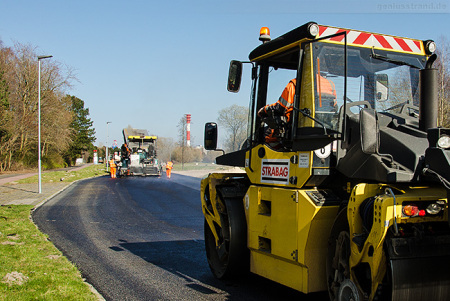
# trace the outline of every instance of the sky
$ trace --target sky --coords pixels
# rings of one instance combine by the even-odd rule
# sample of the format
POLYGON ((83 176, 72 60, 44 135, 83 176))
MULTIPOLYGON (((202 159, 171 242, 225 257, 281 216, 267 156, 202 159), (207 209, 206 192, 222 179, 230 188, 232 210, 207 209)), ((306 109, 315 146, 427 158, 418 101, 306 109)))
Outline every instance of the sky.
MULTIPOLYGON (((116 140, 119 146, 123 143, 122 129, 130 125, 134 128, 147 129, 151 135, 179 140, 178 123, 185 114, 191 114, 191 145, 203 145, 204 124, 211 121, 216 122, 220 110, 235 104, 248 107, 250 93, 250 67, 244 68, 243 81, 239 94, 226 91, 229 62, 234 59, 246 61, 250 52, 259 45, 259 29, 263 26, 269 27, 273 39, 312 20, 320 24, 424 40, 431 39, 437 41, 443 38, 450 40, 448 32, 450 25, 450 0, 317 0, 313 1, 293 0, 158 0, 126 0, 76 0, 0 0, 0 39, 5 47, 12 47, 16 43, 35 46, 37 55, 53 55, 54 60, 74 70, 77 79, 66 93, 82 99, 89 110, 96 133, 96 145, 112 144, 116 140)), ((226 130, 219 125, 219 139, 226 137, 226 130)))

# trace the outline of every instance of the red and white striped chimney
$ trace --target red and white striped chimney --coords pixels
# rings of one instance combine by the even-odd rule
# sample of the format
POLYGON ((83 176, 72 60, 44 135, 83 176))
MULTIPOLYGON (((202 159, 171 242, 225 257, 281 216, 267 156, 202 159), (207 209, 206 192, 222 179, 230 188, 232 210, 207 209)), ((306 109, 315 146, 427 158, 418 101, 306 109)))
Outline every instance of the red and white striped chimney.
POLYGON ((191 114, 186 114, 186 135, 187 133, 186 141, 186 145, 189 146, 190 146, 190 126, 191 118, 191 114))

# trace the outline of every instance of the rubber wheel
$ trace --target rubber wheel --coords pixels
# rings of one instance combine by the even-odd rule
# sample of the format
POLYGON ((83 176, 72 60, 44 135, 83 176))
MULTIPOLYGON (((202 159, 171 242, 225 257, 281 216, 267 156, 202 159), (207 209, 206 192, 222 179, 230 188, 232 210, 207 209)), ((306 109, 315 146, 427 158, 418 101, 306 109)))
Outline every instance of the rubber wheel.
POLYGON ((362 298, 359 291, 354 282, 353 283, 350 279, 346 279, 341 283, 338 294, 338 299, 336 300, 343 301, 360 301, 363 299, 362 298))
POLYGON ((205 219, 204 226, 205 246, 208 263, 211 270, 215 277, 219 279, 229 279, 233 277, 239 276, 247 273, 249 269, 249 252, 246 245, 247 241, 247 229, 245 215, 242 200, 238 199, 225 199, 226 212, 221 214, 221 226, 216 225, 216 230, 219 236, 218 246, 216 244, 214 236, 208 224, 205 219))
POLYGON ((350 250, 350 240, 348 222, 347 223, 346 207, 340 211, 333 225, 328 242, 328 253, 326 267, 327 283, 330 300, 340 300, 338 299, 340 289, 345 280, 350 280, 350 273, 349 260, 351 251, 350 250))

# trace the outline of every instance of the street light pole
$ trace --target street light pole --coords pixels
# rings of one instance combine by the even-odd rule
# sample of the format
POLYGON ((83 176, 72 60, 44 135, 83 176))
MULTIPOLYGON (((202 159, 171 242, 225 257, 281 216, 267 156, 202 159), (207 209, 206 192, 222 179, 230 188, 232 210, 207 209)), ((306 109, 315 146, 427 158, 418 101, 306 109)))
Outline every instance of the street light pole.
POLYGON ((41 98, 40 94, 41 90, 40 85, 41 62, 39 62, 43 59, 51 58, 52 56, 53 55, 48 55, 46 56, 38 56, 38 178, 39 186, 38 190, 40 195, 42 193, 42 189, 41 170, 41 107, 40 102, 41 98))
POLYGON ((105 157, 106 163, 106 168, 108 172, 109 163, 108 148, 109 148, 108 143, 109 136, 108 129, 108 125, 113 122, 106 122, 107 126, 107 132, 106 147, 106 159, 105 157))

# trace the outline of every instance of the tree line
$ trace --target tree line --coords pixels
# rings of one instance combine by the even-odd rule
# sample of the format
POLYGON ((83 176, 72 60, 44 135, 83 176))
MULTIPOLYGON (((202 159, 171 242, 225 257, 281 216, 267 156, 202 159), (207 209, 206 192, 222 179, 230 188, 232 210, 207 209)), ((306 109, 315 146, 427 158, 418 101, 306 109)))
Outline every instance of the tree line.
MULTIPOLYGON (((0 39, 0 171, 37 167, 38 158, 38 61, 35 47, 18 43, 11 47, 4 47, 0 39)), ((84 101, 74 96, 65 93, 76 79, 72 69, 52 59, 41 60, 41 74, 40 78, 41 88, 41 147, 42 165, 44 169, 73 165, 77 157, 81 156, 83 152, 92 152, 95 132, 92 122, 89 117, 89 109, 84 107, 84 101)))

